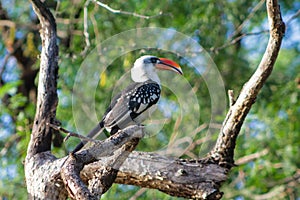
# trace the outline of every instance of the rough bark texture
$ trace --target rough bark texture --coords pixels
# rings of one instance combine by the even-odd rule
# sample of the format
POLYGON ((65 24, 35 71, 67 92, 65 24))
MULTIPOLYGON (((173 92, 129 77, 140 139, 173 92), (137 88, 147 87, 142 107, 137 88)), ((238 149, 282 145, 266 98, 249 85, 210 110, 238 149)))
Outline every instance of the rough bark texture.
POLYGON ((239 133, 244 120, 252 106, 255 102, 257 96, 260 90, 271 73, 279 52, 281 44, 281 42, 285 32, 285 25, 281 17, 280 8, 278 2, 274 0, 270 0, 266 2, 267 6, 268 18, 270 30, 270 36, 268 44, 266 50, 260 63, 257 69, 250 79, 243 87, 243 88, 234 104, 231 106, 224 121, 218 138, 215 147, 208 157, 220 163, 229 166, 227 167, 233 166, 234 162, 233 158, 236 141, 236 139, 239 133))
POLYGON ((43 48, 42 48, 39 80, 38 91, 36 114, 35 116, 31 138, 27 152, 27 156, 29 157, 38 153, 47 151, 51 150, 51 131, 45 123, 53 123, 56 115, 56 107, 58 102, 57 93, 58 63, 58 51, 56 31, 56 24, 52 14, 45 6, 45 5, 38 0, 33 0, 32 2, 33 8, 39 18, 40 22, 42 26, 40 33, 43 48))
MULTIPOLYGON (((201 160, 181 160, 158 155, 153 153, 137 152, 132 152, 120 168, 115 182, 123 184, 138 185, 138 186, 157 189, 173 196, 178 196, 188 198, 213 199, 218 199, 223 195, 218 189, 222 183, 227 179, 226 175, 228 171, 227 169, 218 165, 201 160)), ((82 179, 86 182, 92 178, 99 167, 107 162, 107 158, 101 158, 99 161, 85 166, 81 173, 82 179)))
POLYGON ((111 186, 115 180, 117 174, 120 167, 137 145, 140 140, 137 138, 141 138, 145 135, 143 129, 138 126, 131 126, 121 131, 103 141, 95 142, 92 147, 86 150, 82 150, 75 154, 71 154, 67 159, 67 160, 62 167, 61 174, 62 178, 70 197, 77 199, 99 199, 103 193, 105 193, 111 186), (102 163, 102 165, 98 165, 98 169, 93 172, 95 172, 88 182, 88 187, 83 183, 79 175, 81 170, 83 169, 84 165, 94 162, 98 159, 103 157, 108 158, 105 163, 102 163))
POLYGON ((267 8, 270 26, 270 39, 265 53, 260 64, 252 77, 244 86, 237 100, 231 106, 225 120, 214 149, 206 158, 197 160, 182 160, 160 156, 152 153, 132 152, 144 134, 141 128, 134 126, 122 131, 101 142, 97 142, 91 147, 60 159, 55 158, 50 152, 51 148, 51 127, 46 125, 54 122, 58 100, 56 90, 57 73, 58 69, 57 64, 58 48, 56 44, 56 28, 55 21, 50 12, 39 0, 32 0, 33 7, 39 18, 42 26, 41 32, 42 48, 38 94, 37 109, 30 142, 28 148, 25 164, 26 182, 30 199, 65 199, 69 196, 74 199, 98 199, 104 192, 108 190, 113 182, 157 189, 173 196, 202 199, 221 199, 222 193, 219 189, 222 182, 226 180, 228 171, 234 164, 233 157, 236 139, 245 118, 255 100, 258 93, 271 72, 278 54, 285 27, 281 19, 279 6, 276 0, 267 0, 267 8))
POLYGON ((40 33, 43 48, 41 54, 40 72, 38 89, 37 106, 30 142, 27 150, 27 154, 25 162, 25 174, 29 198, 36 199, 49 199, 59 197, 67 192, 63 190, 58 190, 56 186, 52 183, 50 181, 54 171, 59 170, 59 166, 56 165, 54 156, 46 152, 51 150, 51 138, 52 136, 50 128, 45 123, 51 123, 55 120, 57 101, 58 103, 56 88, 57 90, 57 81, 58 67, 57 63, 58 57, 58 48, 56 42, 56 26, 55 21, 50 11, 38 0, 33 0, 32 3, 34 10, 38 16, 42 27, 40 33))

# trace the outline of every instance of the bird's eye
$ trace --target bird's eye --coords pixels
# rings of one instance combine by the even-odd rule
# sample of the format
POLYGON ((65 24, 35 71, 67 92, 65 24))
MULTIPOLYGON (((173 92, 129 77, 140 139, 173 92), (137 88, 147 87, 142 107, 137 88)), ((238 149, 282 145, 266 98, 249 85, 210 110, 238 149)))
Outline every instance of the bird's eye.
POLYGON ((159 59, 155 57, 152 57, 151 59, 151 63, 158 63, 159 61, 159 59))

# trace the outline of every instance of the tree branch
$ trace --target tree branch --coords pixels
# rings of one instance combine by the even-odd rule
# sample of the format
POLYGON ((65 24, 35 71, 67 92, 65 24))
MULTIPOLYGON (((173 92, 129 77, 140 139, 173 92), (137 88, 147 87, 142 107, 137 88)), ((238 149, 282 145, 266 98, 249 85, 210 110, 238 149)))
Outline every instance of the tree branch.
POLYGON ((255 159, 259 158, 268 154, 269 153, 269 149, 266 148, 262 150, 262 151, 251 154, 238 159, 235 163, 237 165, 241 165, 249 162, 255 159))
POLYGON ((209 50, 212 52, 217 52, 221 50, 237 43, 241 40, 247 36, 254 36, 262 34, 267 33, 270 31, 268 30, 262 30, 262 31, 246 33, 242 33, 242 34, 238 36, 233 39, 232 39, 228 42, 227 42, 224 44, 218 47, 211 47, 209 50))
POLYGON ((56 90, 57 90, 58 62, 58 47, 56 41, 57 40, 55 19, 53 17, 51 13, 41 1, 37 0, 31 0, 33 8, 37 15, 40 21, 41 25, 41 29, 40 34, 42 41, 43 48, 42 49, 41 56, 40 71, 38 89, 37 106, 31 138, 28 149, 27 153, 27 157, 30 157, 38 153, 47 151, 51 150, 51 139, 52 135, 50 129, 46 125, 46 123, 51 123, 55 118, 56 112, 56 108, 58 101, 57 94, 56 90))
POLYGON ((242 90, 239 96, 234 104, 230 108, 224 121, 218 138, 216 144, 214 148, 210 153, 209 158, 214 160, 221 164, 224 164, 230 168, 234 162, 233 158, 236 139, 239 133, 244 120, 251 108, 254 103, 259 92, 265 82, 271 73, 280 49, 282 39, 284 35, 285 29, 285 25, 282 20, 279 6, 277 0, 268 0, 266 3, 267 8, 268 18, 270 29, 270 36, 268 44, 266 50, 260 63, 257 69, 248 82, 244 85, 242 90))
POLYGON ((40 0, 31 0, 32 6, 40 21, 41 25, 41 29, 40 34, 42 42, 42 46, 38 92, 36 112, 31 137, 27 151, 27 154, 25 162, 25 174, 29 199, 44 199, 64 197, 66 193, 64 189, 51 184, 51 176, 57 169, 55 164, 55 157, 48 152, 51 150, 51 140, 52 138, 51 129, 45 124, 54 121, 56 113, 56 107, 58 102, 57 93, 57 88, 58 66, 57 62, 58 58, 58 47, 56 43, 57 36, 56 35, 56 23, 51 13, 40 0))
POLYGON ((298 18, 296 17, 300 16, 300 9, 286 21, 286 24, 289 24, 292 20, 298 18))
POLYGON ((231 35, 231 38, 238 34, 239 32, 240 34, 242 30, 250 20, 255 14, 264 4, 265 0, 260 0, 251 11, 249 14, 244 20, 236 29, 231 35))
POLYGON ((160 16, 164 13, 160 12, 159 14, 151 16, 142 15, 137 13, 125 11, 114 9, 108 6, 108 5, 101 2, 97 0, 93 0, 95 3, 111 12, 115 14, 121 14, 130 15, 136 17, 142 18, 144 19, 148 19, 160 16))
MULTIPOLYGON (((220 184, 227 179, 227 175, 228 170, 212 163, 206 163, 206 161, 200 160, 183 160, 171 158, 152 153, 140 152, 132 152, 120 168, 115 183, 135 185, 159 190, 173 196, 202 199, 219 199, 223 196, 219 190, 220 184)), ((81 173, 82 179, 86 182, 93 177, 98 168, 107 162, 107 158, 103 157, 99 161, 85 166, 81 173)))
POLYGON ((78 134, 67 130, 60 126, 58 126, 54 124, 52 124, 46 123, 46 125, 54 129, 55 130, 62 132, 67 134, 68 135, 64 138, 64 142, 65 142, 71 137, 76 137, 84 141, 95 141, 94 139, 78 134))
POLYGON ((99 199, 103 193, 105 193, 111 186, 115 180, 117 174, 120 167, 137 145, 139 141, 144 135, 144 131, 138 126, 130 126, 125 129, 115 134, 103 141, 96 141, 91 148, 86 150, 82 150, 77 153, 73 155, 71 154, 63 166, 61 172, 61 176, 68 192, 70 197, 77 199, 99 199), (102 165, 98 165, 98 168, 94 172, 92 176, 89 181, 89 189, 81 180, 79 174, 85 165, 104 157, 107 158, 105 163, 102 163, 102 165))

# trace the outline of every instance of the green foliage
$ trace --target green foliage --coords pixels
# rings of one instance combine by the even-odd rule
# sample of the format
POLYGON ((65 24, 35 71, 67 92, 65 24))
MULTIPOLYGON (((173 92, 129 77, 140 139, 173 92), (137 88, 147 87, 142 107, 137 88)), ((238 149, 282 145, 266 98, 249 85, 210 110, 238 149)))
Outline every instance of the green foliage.
POLYGON ((8 94, 15 93, 16 89, 16 87, 20 85, 22 83, 19 81, 13 81, 15 82, 10 82, 5 84, 5 85, 0 88, 0 97, 1 99, 4 98, 5 95, 8 94))

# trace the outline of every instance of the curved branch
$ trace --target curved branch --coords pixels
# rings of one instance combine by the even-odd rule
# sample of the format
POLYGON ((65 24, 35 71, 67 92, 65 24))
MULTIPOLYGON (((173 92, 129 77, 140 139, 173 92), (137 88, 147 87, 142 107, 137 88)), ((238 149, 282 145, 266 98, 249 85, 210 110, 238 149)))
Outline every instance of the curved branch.
POLYGON ((252 106, 255 102, 257 95, 271 73, 279 52, 282 40, 285 30, 285 25, 281 18, 281 14, 279 5, 277 0, 268 0, 266 3, 267 8, 268 18, 270 29, 270 36, 268 44, 266 50, 260 63, 257 69, 248 82, 244 85, 242 90, 239 96, 234 104, 230 108, 224 121, 218 138, 216 144, 214 148, 210 153, 209 158, 212 159, 220 164, 224 164, 230 168, 234 162, 233 158, 236 139, 239 133, 244 120, 252 106))
POLYGON ((46 124, 54 121, 56 113, 56 107, 58 102, 57 93, 58 60, 58 47, 56 43, 57 36, 56 33, 56 23, 51 13, 40 0, 31 0, 32 6, 40 21, 41 27, 40 34, 42 42, 42 50, 40 58, 40 71, 38 87, 37 107, 30 141, 28 146, 25 164, 25 173, 28 196, 29 199, 66 199, 66 192, 63 187, 58 187, 59 183, 55 185, 52 180, 53 179, 52 175, 56 172, 61 161, 57 160, 50 152, 51 148, 51 141, 52 137, 51 130, 46 124))
POLYGON ((27 157, 30 157, 38 153, 47 151, 51 150, 51 138, 52 134, 46 123, 51 123, 55 118, 56 112, 56 108, 58 101, 57 94, 56 90, 57 90, 58 62, 58 51, 55 19, 49 10, 41 1, 37 0, 31 0, 32 6, 40 21, 41 25, 41 29, 40 34, 42 41, 42 47, 39 79, 38 88, 37 106, 31 138, 27 152, 27 157))

